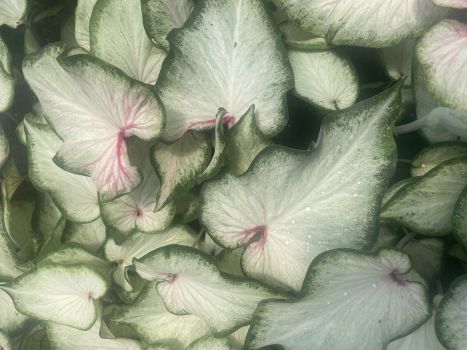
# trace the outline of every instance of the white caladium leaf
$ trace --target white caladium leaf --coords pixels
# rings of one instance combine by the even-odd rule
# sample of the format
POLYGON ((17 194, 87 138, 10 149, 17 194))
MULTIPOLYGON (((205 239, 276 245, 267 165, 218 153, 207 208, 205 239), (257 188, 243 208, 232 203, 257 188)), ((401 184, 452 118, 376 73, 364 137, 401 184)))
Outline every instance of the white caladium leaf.
POLYGON ((324 119, 318 142, 312 151, 306 152, 277 147, 270 147, 260 153, 246 173, 238 177, 229 174, 205 184, 200 200, 200 218, 209 233, 218 244, 229 249, 246 246, 242 259, 242 267, 249 276, 299 291, 310 262, 320 253, 326 250, 342 247, 351 248, 363 248, 372 243, 378 220, 377 208, 380 204, 384 190, 394 169, 395 147, 391 132, 391 126, 398 114, 400 100, 399 89, 394 88, 378 96, 360 103, 344 111, 335 112, 324 119))
POLYGON ((440 6, 449 7, 460 9, 464 9, 467 8, 467 1, 465 0, 433 0, 434 3, 440 6))
POLYGON ((211 336, 205 336, 195 341, 185 348, 185 350, 230 350, 232 349, 227 338, 215 338, 211 336))
POLYGON ((25 120, 24 122, 27 141, 28 159, 29 177, 36 188, 47 193, 68 219, 77 222, 90 222, 96 220, 100 215, 98 196, 97 189, 93 181, 89 177, 71 173, 64 170, 54 163, 53 159, 57 152, 62 147, 63 142, 54 132, 49 126, 35 123, 25 120))
POLYGON ((282 37, 286 44, 292 47, 308 50, 320 50, 328 48, 328 46, 325 39, 303 31, 297 26, 291 22, 288 21, 280 25, 280 29, 282 37))
POLYGON ((442 298, 439 294, 434 299, 432 305, 432 315, 424 324, 408 335, 404 337, 391 342, 388 346, 386 350, 413 350, 417 349, 432 350, 444 350, 444 348, 439 341, 435 331, 435 315, 439 304, 442 298))
POLYGON ((435 97, 442 104, 452 108, 467 111, 467 82, 463 78, 467 73, 467 25, 454 20, 444 20, 433 27, 425 34, 418 44, 416 52, 418 61, 426 82, 428 89, 435 97))
POLYGON ((162 100, 167 110, 167 127, 163 137, 169 140, 177 139, 189 130, 213 128, 215 124, 215 117, 219 108, 224 108, 227 112, 222 121, 231 126, 254 104, 256 106, 258 127, 265 135, 270 136, 277 133, 284 127, 287 117, 285 94, 292 86, 292 74, 281 41, 261 1, 257 0, 206 0, 197 5, 189 22, 182 29, 172 32, 169 36, 171 51, 163 66, 157 85, 162 100), (197 96, 188 100, 186 96, 197 96))
POLYGON ((5 332, 10 333, 17 331, 24 326, 27 319, 27 317, 17 311, 10 296, 4 291, 0 290, 0 330, 5 332))
POLYGON ((2 0, 0 4, 0 25, 6 24, 8 26, 15 28, 23 23, 23 19, 24 19, 27 8, 27 0, 2 0))
POLYGON ((138 187, 128 194, 109 202, 103 203, 101 207, 102 216, 106 224, 120 232, 127 234, 137 231, 149 233, 153 233, 165 229, 171 222, 175 214, 175 206, 171 202, 156 211, 154 210, 157 200, 157 195, 161 188, 160 182, 150 162, 149 145, 145 144, 129 144, 135 148, 129 147, 130 160, 141 172, 143 180, 138 187))
POLYGON ((382 219, 395 221, 418 233, 434 236, 441 236, 449 234, 452 230, 452 217, 454 208, 461 193, 467 185, 467 157, 464 156, 445 161, 424 175, 416 178, 394 195, 384 207, 381 214, 382 219))
POLYGON ((168 51, 170 46, 167 37, 170 31, 177 28, 181 28, 185 23, 194 8, 194 0, 142 0, 141 3, 143 11, 143 21, 146 32, 156 46, 160 47, 168 51))
POLYGON ((47 333, 51 346, 51 350, 74 350, 78 349, 83 350, 93 350, 97 349, 114 350, 147 350, 138 341, 124 338, 116 338, 104 339, 99 334, 102 324, 100 315, 98 315, 97 320, 89 330, 82 330, 67 326, 50 322, 47 325, 47 333))
POLYGON ((267 301, 260 304, 255 313, 246 342, 245 349, 257 349, 267 345, 280 344, 287 350, 324 349, 343 349, 384 350, 390 341, 408 333, 427 319, 430 314, 430 310, 424 286, 417 282, 413 282, 407 274, 411 268, 409 256, 394 250, 382 250, 375 256, 349 250, 335 250, 321 254, 311 265, 301 291, 301 299, 294 301, 267 301))
POLYGON ((75 38, 80 46, 90 52, 90 35, 89 31, 90 25, 90 21, 93 9, 97 1, 98 0, 78 0, 75 13, 75 38))
POLYGON ((435 323, 436 333, 441 343, 449 350, 461 350, 467 348, 467 314, 465 306, 467 301, 467 280, 466 276, 462 276, 452 283, 448 291, 441 302, 437 314, 436 312, 435 323))
POLYGON ((132 265, 133 258, 140 258, 152 251, 156 249, 167 245, 174 244, 191 246, 194 242, 195 238, 191 231, 185 226, 177 225, 159 233, 153 234, 147 234, 138 232, 134 233, 126 240, 121 244, 117 244, 113 239, 109 239, 106 243, 104 249, 104 254, 108 260, 117 264, 117 268, 113 274, 115 282, 127 291, 133 291, 133 288, 127 276, 127 267, 132 265))
POLYGON ((443 241, 436 239, 422 239, 416 240, 414 239, 409 241, 400 249, 410 257, 413 267, 420 275, 428 281, 433 281, 440 276, 444 261, 444 255, 445 249, 443 241))
POLYGON ((389 77, 394 80, 398 80, 406 78, 405 85, 411 85, 412 68, 412 63, 415 50, 415 39, 412 38, 405 40, 394 46, 381 49, 381 58, 384 65, 386 71, 389 77))
POLYGON ((436 144, 425 149, 420 152, 414 159, 411 164, 411 176, 422 176, 443 162, 456 157, 467 156, 467 144, 459 142, 446 142, 444 143, 436 144))
POLYGON ((332 51, 303 51, 292 48, 289 52, 289 59, 293 69, 295 80, 295 90, 296 94, 309 102, 321 108, 329 110, 337 110, 347 108, 354 104, 358 96, 358 78, 355 70, 349 61, 332 51))
POLYGON ((67 222, 64 232, 63 236, 64 242, 72 243, 76 243, 84 247, 90 251, 96 253, 106 240, 106 228, 101 218, 99 218, 93 222, 81 224, 71 222, 67 222))
MULTIPOLYGON (((11 74, 11 58, 9 50, 2 38, 0 36, 0 112, 3 112, 10 108, 13 101, 14 95, 14 80, 11 74)), ((1 5, 0 3, 0 25, 1 23, 1 5)))
POLYGON ((210 334, 207 324, 199 317, 192 315, 175 315, 167 311, 163 301, 159 295, 157 289, 157 282, 149 282, 141 292, 134 304, 129 305, 125 305, 115 311, 105 320, 110 329, 129 329, 134 332, 137 337, 150 344, 161 343, 167 344, 174 349, 183 349, 195 340, 205 335, 210 334))
POLYGON ((164 122, 164 111, 155 92, 151 92, 147 86, 130 79, 120 71, 90 56, 80 55, 59 58, 60 62, 56 59, 65 51, 61 45, 50 45, 39 53, 28 57, 23 64, 23 70, 27 80, 40 100, 50 124, 64 142, 54 160, 64 169, 91 177, 95 182, 103 200, 110 200, 119 195, 130 192, 140 181, 140 176, 136 168, 130 165, 128 157, 125 139, 133 135, 146 141, 155 138, 161 134, 164 122))
POLYGON ((194 131, 185 134, 182 138, 171 144, 160 143, 155 146, 151 156, 152 163, 161 180, 161 187, 158 198, 156 210, 164 207, 170 199, 188 190, 197 183, 198 178, 209 164, 211 157, 211 147, 208 139, 204 134, 194 131))
POLYGON ((385 47, 394 45, 406 38, 417 36, 447 14, 447 10, 437 6, 429 1, 421 0, 409 0, 405 3, 382 1, 374 1, 370 3, 365 0, 345 0, 336 2, 325 0, 274 0, 276 4, 287 13, 288 17, 298 24, 303 30, 325 38, 326 40, 335 44, 344 44, 371 47, 385 47))
POLYGON ((90 37, 91 53, 107 62, 112 64, 122 70, 129 76, 135 79, 151 85, 155 84, 159 74, 162 63, 166 56, 165 51, 156 48, 146 34, 143 25, 141 4, 141 0, 98 0, 93 10, 90 22, 90 37))
POLYGON ((217 268, 214 258, 193 248, 175 245, 171 245, 156 250, 134 262, 136 272, 144 279, 157 281, 157 290, 168 310, 177 315, 185 315, 190 314, 200 317, 206 321, 213 333, 217 336, 225 336, 237 329, 249 323, 253 312, 257 304, 265 299, 282 297, 279 293, 269 289, 254 280, 244 279, 221 273, 217 268))
POLYGON ((265 137, 258 128, 256 122, 254 105, 252 106, 242 118, 230 130, 226 138, 226 163, 230 171, 235 175, 239 175, 245 172, 249 167, 254 159, 263 149, 272 144, 272 142, 265 137))
POLYGON ((84 330, 90 328, 96 320, 97 314, 95 302, 106 293, 108 287, 103 277, 89 267, 73 265, 68 266, 45 264, 36 270, 21 276, 8 286, 0 285, 1 288, 11 296, 17 310, 26 315, 43 320, 50 321, 84 330))

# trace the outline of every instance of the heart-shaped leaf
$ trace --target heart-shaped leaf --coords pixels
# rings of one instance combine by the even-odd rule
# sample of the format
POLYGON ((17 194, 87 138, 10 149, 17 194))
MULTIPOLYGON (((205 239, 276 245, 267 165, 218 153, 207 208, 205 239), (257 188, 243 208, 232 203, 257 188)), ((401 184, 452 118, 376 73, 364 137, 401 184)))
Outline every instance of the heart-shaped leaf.
POLYGON ((360 103, 344 111, 335 112, 324 119, 319 139, 314 149, 308 152, 297 151, 280 147, 270 147, 260 153, 246 173, 238 177, 228 174, 205 184, 200 200, 200 217, 208 232, 219 245, 231 249, 246 245, 242 258, 242 267, 248 275, 276 285, 285 286, 296 291, 300 289, 309 264, 318 254, 326 250, 340 247, 361 248, 371 245, 377 229, 378 211, 382 196, 394 169, 395 146, 391 130, 399 109, 400 101, 399 88, 394 88, 383 94, 360 103))
POLYGON ((245 349, 257 349, 267 345, 280 344, 287 350, 324 349, 343 349, 384 350, 390 341, 412 331, 429 317, 430 310, 424 286, 420 283, 411 281, 412 277, 407 274, 411 268, 408 256, 394 250, 382 250, 376 256, 368 255, 353 250, 335 250, 324 253, 315 259, 310 266, 301 293, 301 299, 294 301, 266 301, 260 304, 255 313, 246 342, 245 349))

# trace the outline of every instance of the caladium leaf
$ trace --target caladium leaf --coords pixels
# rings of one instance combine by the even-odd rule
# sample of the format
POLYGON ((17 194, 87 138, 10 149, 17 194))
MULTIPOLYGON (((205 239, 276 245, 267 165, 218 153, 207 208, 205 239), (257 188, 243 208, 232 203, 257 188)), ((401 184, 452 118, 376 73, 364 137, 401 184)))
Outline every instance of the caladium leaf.
POLYGON ((382 206, 386 205, 393 196, 397 193, 404 187, 411 182, 415 181, 414 180, 413 178, 408 178, 399 181, 391 185, 387 191, 384 194, 382 202, 382 206))
POLYGON ((258 128, 256 122, 254 105, 252 106, 240 120, 240 121, 235 124, 229 132, 226 139, 226 163, 230 171, 235 175, 239 175, 245 172, 249 167, 254 159, 263 149, 272 144, 272 142, 265 137, 258 128))
POLYGON ((162 63, 166 56, 164 51, 155 47, 147 36, 144 29, 142 17, 141 0, 98 0, 93 10, 90 22, 90 37, 91 53, 107 62, 112 64, 122 70, 129 76, 135 79, 151 85, 155 84, 159 74, 162 63))
POLYGON ((160 343, 168 344, 174 349, 183 349, 195 340, 205 335, 210 334, 207 324, 199 317, 192 315, 183 315, 179 316, 168 312, 161 297, 159 295, 157 289, 157 282, 149 282, 142 291, 135 303, 131 305, 126 305, 114 311, 110 316, 106 318, 106 322, 111 330, 116 329, 128 328, 135 332, 137 337, 151 344, 160 343))
POLYGON ((10 296, 4 291, 0 290, 0 330, 1 330, 7 333, 12 333, 17 331, 24 326, 28 318, 24 315, 20 313, 16 310, 12 300, 10 296))
POLYGON ((132 265, 133 258, 140 258, 152 251, 166 245, 175 244, 191 246, 194 242, 195 238, 191 231, 185 226, 177 225, 159 233, 153 234, 146 234, 138 232, 132 234, 126 241, 121 244, 117 244, 113 239, 109 239, 106 243, 104 249, 104 254, 108 260, 117 264, 117 268, 113 274, 115 282, 127 291, 134 291, 127 276, 127 267, 132 265))
POLYGON ((226 123, 232 125, 239 120, 252 104, 256 106, 258 127, 265 135, 270 136, 277 133, 284 127, 287 118, 285 95, 292 86, 292 74, 281 41, 260 0, 247 1, 229 0, 225 1, 207 0, 197 4, 190 21, 181 29, 172 32, 169 36, 171 51, 163 66, 157 85, 162 100, 167 110, 167 127, 163 137, 169 140, 177 139, 189 130, 212 128, 215 124, 215 116, 219 108, 224 108, 228 114, 222 119, 226 123), (189 100, 185 96, 197 96, 189 100))
POLYGON ((79 45, 88 51, 90 51, 90 35, 89 31, 90 27, 90 21, 93 10, 97 0, 78 0, 75 12, 75 38, 79 45))
POLYGON ((171 202, 156 211, 154 209, 156 205, 157 195, 161 188, 160 182, 150 162, 149 149, 149 144, 129 143, 130 162, 137 167, 141 172, 143 180, 138 187, 128 194, 109 202, 103 203, 101 207, 102 216, 106 224, 120 232, 126 235, 136 231, 152 233, 165 229, 171 222, 175 214, 175 206, 171 202), (134 146, 133 150, 131 146, 134 146))
POLYGON ((177 315, 185 315, 190 314, 200 317, 205 320, 216 337, 224 336, 249 323, 253 312, 257 304, 262 300, 274 297, 278 298, 282 295, 270 289, 253 280, 244 279, 221 273, 216 266, 214 258, 191 247, 172 245, 155 250, 142 258, 134 261, 136 272, 144 279, 157 281, 157 290, 168 310, 177 315))
POLYGON ((15 28, 23 23, 23 19, 25 15, 27 8, 27 0, 3 0, 0 4, 0 25, 5 24, 10 27, 15 28))
POLYGON ((387 350, 412 350, 416 349, 433 350, 442 350, 446 349, 441 345, 436 335, 435 328, 435 315, 439 304, 442 298, 440 295, 434 297, 432 305, 432 309, 433 314, 424 324, 408 335, 402 338, 396 340, 392 342, 388 345, 387 350))
POLYGON ((87 249, 92 252, 97 252, 102 245, 105 241, 106 237, 106 228, 101 218, 94 221, 89 223, 79 224, 71 222, 67 222, 64 232, 64 242, 75 243, 79 244, 87 249))
POLYGON ((124 338, 116 338, 104 339, 99 334, 102 324, 100 315, 98 315, 97 320, 89 330, 82 330, 67 326, 50 322, 47 325, 47 333, 51 346, 52 350, 74 350, 78 349, 83 350, 104 349, 109 350, 146 350, 138 341, 124 338))
POLYGON ((161 134, 164 122, 164 112, 156 94, 146 86, 130 79, 120 71, 90 56, 80 55, 59 58, 60 64, 57 59, 64 51, 64 46, 52 45, 43 49, 40 53, 28 57, 23 64, 23 70, 27 80, 40 100, 51 126, 64 141, 55 158, 55 162, 65 169, 75 173, 90 176, 95 182, 103 200, 110 200, 122 194, 130 192, 141 180, 136 168, 129 164, 125 139, 133 135, 146 141, 155 138, 161 134))
POLYGON ((371 47, 385 47, 394 45, 404 39, 417 36, 447 14, 447 10, 424 0, 410 0, 403 5, 399 2, 373 1, 369 3, 364 0, 347 0, 335 2, 326 0, 274 0, 276 4, 287 13, 288 17, 306 31, 324 38, 334 44, 344 44, 371 47))
POLYGON ((461 193, 467 185, 467 156, 452 159, 444 162, 427 173, 423 176, 416 178, 394 195, 391 199, 384 207, 381 214, 382 219, 395 221, 418 233, 434 236, 441 236, 449 234, 452 230, 452 217, 454 208, 461 193))
POLYGON ((0 125, 0 166, 1 168, 8 158, 9 154, 9 145, 8 140, 2 127, 0 125))
POLYGON ((14 245, 5 229, 3 214, 0 218, 0 280, 10 279, 14 278, 22 274, 23 271, 19 268, 19 260, 16 254, 14 245))
POLYGON ((420 152, 414 159, 411 164, 411 176, 422 176, 432 169, 441 164, 441 163, 450 159, 467 155, 467 144, 459 142, 446 142, 444 143, 436 144, 425 149, 420 152))
POLYGON ((413 267, 420 275, 428 281, 433 281, 440 276, 444 261, 444 255, 445 249, 443 241, 436 239, 420 239, 416 240, 414 239, 409 241, 400 249, 410 257, 413 267))
POLYGON ((182 138, 171 144, 159 143, 154 148, 151 157, 152 162, 161 181, 161 188, 158 197, 156 209, 157 210, 165 206, 170 199, 180 194, 189 190, 192 186, 196 184, 198 178, 209 164, 211 157, 211 147, 208 139, 205 135, 195 131, 186 133, 182 138))
POLYGON ((280 25, 280 29, 282 37, 286 44, 292 47, 308 50, 320 50, 327 49, 328 45, 325 39, 303 31, 297 26, 293 23, 288 21, 280 25))
POLYGON ((456 8, 461 9, 467 8, 467 1, 465 0, 433 0, 434 3, 440 6, 456 8))
POLYGON ((9 285, 0 285, 0 288, 11 296, 17 310, 26 315, 43 320, 50 321, 84 330, 90 328, 96 320, 97 314, 95 301, 105 294, 108 287, 103 277, 89 267, 73 265, 68 266, 45 264, 36 270, 21 276, 9 285))
POLYGON ((455 236, 462 245, 467 252, 467 186, 462 192, 457 201, 454 208, 452 220, 454 231, 455 236))
POLYGON ((303 51, 295 49, 289 49, 289 59, 293 69, 295 80, 295 90, 296 94, 309 102, 321 108, 329 110, 337 110, 347 108, 354 104, 358 96, 358 77, 353 67, 349 61, 332 51, 303 51))
POLYGON ((54 132, 49 126, 38 124, 26 120, 24 122, 27 140, 29 177, 36 188, 49 194, 54 202, 66 216, 70 220, 76 222, 90 222, 95 220, 100 216, 99 203, 97 189, 90 177, 74 174, 64 170, 54 163, 53 159, 57 152, 62 147, 63 142, 54 132))
POLYGON ((335 112, 324 119, 319 139, 313 150, 308 152, 297 151, 280 147, 269 147, 260 154, 246 173, 238 177, 228 174, 205 184, 200 199, 200 218, 209 233, 218 244, 229 249, 246 246, 242 259, 243 270, 249 275, 267 282, 299 290, 310 262, 320 253, 326 250, 340 247, 361 248, 371 245, 374 238, 378 219, 377 209, 394 168, 395 147, 391 132, 391 126, 398 114, 400 100, 399 89, 394 88, 378 96, 360 103, 344 111, 335 112))
POLYGON ((230 350, 232 349, 227 338, 215 338, 211 336, 205 336, 195 341, 188 346, 185 350, 230 350))
POLYGON ((6 350, 13 350, 13 348, 11 345, 10 341, 7 336, 7 335, 0 331, 0 348, 6 350))
POLYGON ((413 282, 407 274, 411 268, 409 256, 394 250, 381 250, 376 256, 368 255, 355 251, 342 249, 326 252, 315 259, 311 265, 301 291, 301 299, 294 301, 266 301, 260 304, 255 313, 246 342, 245 349, 257 349, 267 345, 280 344, 287 350, 316 349, 344 349, 383 350, 390 341, 411 331, 428 318, 430 310, 424 286, 417 282, 413 282))
POLYGON ((228 336, 229 342, 234 350, 242 350, 244 349, 244 345, 247 334, 250 327, 246 326, 239 329, 230 335, 228 336))
POLYGON ((39 246, 43 245, 47 241, 48 241, 52 233, 57 227, 63 218, 63 215, 59 209, 54 203, 50 197, 50 196, 45 193, 38 193, 37 204, 33 216, 33 220, 32 225, 36 234, 37 242, 39 246))
POLYGON ((194 0, 142 0, 141 3, 143 11, 143 21, 146 32, 156 46, 160 47, 168 51, 170 46, 167 37, 170 31, 177 28, 181 28, 185 23, 194 8, 194 0))
POLYGON ((462 276, 452 283, 448 291, 441 302, 437 314, 436 312, 435 323, 436 333, 441 343, 449 350, 461 350, 466 348, 467 344, 467 331, 466 333, 467 316, 465 306, 467 299, 467 280, 466 276, 462 276))
POLYGON ((396 45, 391 47, 381 49, 381 58, 388 76, 394 80, 398 80, 406 78, 405 85, 411 85, 412 68, 412 64, 413 58, 415 51, 415 39, 411 38, 403 41, 396 45))
POLYGON ((463 78, 467 73, 467 25, 454 20, 443 20, 428 31, 418 43, 416 53, 419 64, 429 90, 441 104, 445 105, 452 108, 467 111, 467 84, 463 78))
MULTIPOLYGON (((1 36, 0 37, 0 112, 3 112, 9 109, 13 101, 14 95, 14 80, 11 74, 11 58, 9 50, 1 36)), ((1 23, 1 5, 0 3, 0 25, 1 23)))

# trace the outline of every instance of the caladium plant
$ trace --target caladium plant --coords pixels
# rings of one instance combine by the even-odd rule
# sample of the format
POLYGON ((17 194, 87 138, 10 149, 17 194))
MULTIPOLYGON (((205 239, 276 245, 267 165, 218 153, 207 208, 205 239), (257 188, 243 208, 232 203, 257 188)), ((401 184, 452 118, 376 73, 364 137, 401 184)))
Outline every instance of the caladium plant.
POLYGON ((465 0, 372 0, 0 0, 0 350, 112 350, 229 350, 275 348, 290 350, 464 350, 467 346, 467 168, 467 21, 465 0))

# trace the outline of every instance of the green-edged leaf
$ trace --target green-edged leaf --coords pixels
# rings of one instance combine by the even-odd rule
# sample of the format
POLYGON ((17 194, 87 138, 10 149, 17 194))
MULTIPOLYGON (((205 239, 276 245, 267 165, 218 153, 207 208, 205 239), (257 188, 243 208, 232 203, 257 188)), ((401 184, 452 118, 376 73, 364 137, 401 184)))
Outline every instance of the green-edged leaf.
POLYGON ((185 348, 185 350, 230 350, 232 349, 227 338, 215 338, 211 336, 205 336, 195 341, 185 348))
POLYGON ((52 323, 51 322, 47 324, 47 335, 48 335, 52 350, 93 350, 97 349, 108 350, 145 350, 145 348, 137 341, 130 339, 116 337, 107 339, 102 338, 99 334, 101 327, 101 320, 99 314, 93 326, 87 330, 81 330, 68 326, 52 323))
POLYGON ((454 208, 461 193, 467 185, 467 157, 464 156, 449 160, 444 162, 427 173, 423 176, 416 178, 394 195, 385 206, 381 214, 381 218, 387 220, 393 220, 418 233, 435 236, 440 236, 448 234, 452 231, 452 217, 454 208))
POLYGON ((280 344, 287 350, 315 349, 326 350, 349 349, 372 350, 383 350, 390 341, 408 333, 427 319, 430 314, 430 310, 424 286, 417 282, 411 282, 411 277, 407 275, 411 267, 408 256, 394 250, 382 250, 375 256, 349 250, 335 250, 321 254, 310 266, 301 293, 302 298, 296 301, 267 301, 260 304, 255 313, 246 342, 245 349, 257 349, 267 345, 280 344))
POLYGON ((464 9, 467 8, 467 1, 465 0, 432 0, 434 3, 440 6, 449 7, 460 9, 464 9))
POLYGON ((411 176, 422 176, 443 162, 453 158, 459 157, 467 155, 467 144, 459 142, 446 142, 431 146, 421 151, 414 159, 411 164, 411 176))
POLYGON ((193 10, 194 4, 194 0, 142 0, 141 3, 143 11, 143 21, 146 32, 156 46, 160 47, 168 51, 170 46, 167 37, 170 31, 177 28, 181 28, 184 24, 193 10))
POLYGON ((15 307, 11 298, 7 293, 0 289, 0 330, 8 333, 12 333, 22 328, 27 320, 27 317, 18 312, 15 307))
POLYGON ((353 248, 363 248, 372 244, 377 230, 378 210, 384 190, 393 171, 395 159, 395 146, 391 131, 393 121, 397 117, 400 103, 399 89, 395 88, 383 94, 360 103, 346 110, 333 113, 324 119, 318 142, 312 151, 306 152, 277 147, 269 147, 260 154, 246 173, 238 177, 228 174, 205 185, 200 200, 200 217, 208 232, 219 245, 231 249, 246 245, 242 260, 243 268, 248 275, 270 283, 299 290, 308 267, 314 257, 325 250, 342 247, 353 248))
POLYGON ((3 215, 1 215, 0 220, 0 280, 11 279, 21 275, 23 271, 19 267, 19 260, 16 254, 14 244, 10 239, 4 224, 3 215))
POLYGON ((0 288, 7 292, 12 298, 17 310, 26 315, 43 320, 50 321, 80 329, 89 329, 96 320, 97 314, 95 302, 105 294, 108 286, 102 276, 89 267, 73 265, 68 266, 45 264, 38 269, 23 275, 8 286, 0 285, 0 288))
POLYGON ((128 157, 125 139, 133 135, 146 141, 160 136, 164 123, 164 112, 156 93, 150 91, 149 87, 130 79, 119 70, 88 55, 76 55, 69 57, 58 57, 64 53, 64 47, 56 44, 45 47, 40 53, 29 56, 23 64, 23 71, 28 82, 38 97, 51 126, 64 141, 54 160, 64 169, 91 177, 95 182, 103 200, 110 200, 119 195, 130 192, 140 181, 140 176, 136 168, 130 165, 128 157))
POLYGON ((253 280, 244 279, 221 273, 216 266, 214 259, 210 256, 190 247, 173 245, 158 249, 138 260, 134 261, 136 272, 144 279, 158 281, 157 290, 169 311, 177 315, 185 315, 190 314, 203 318, 208 324, 213 333, 217 336, 224 336, 249 323, 253 312, 257 304, 262 300, 282 296, 253 280))
POLYGON ((418 44, 416 52, 428 89, 435 97, 442 104, 452 108, 467 111, 467 83, 463 77, 467 74, 467 25, 454 20, 444 20, 433 27, 425 34, 418 44))
POLYGON ((128 76, 145 83, 153 85, 157 80, 162 63, 166 56, 164 51, 155 47, 147 36, 144 29, 142 17, 141 0, 98 0, 93 10, 90 22, 90 35, 91 53, 107 62, 112 64, 125 72, 128 76))
POLYGON ((76 243, 82 246, 92 252, 97 252, 102 245, 105 241, 106 237, 106 228, 102 220, 99 218, 91 223, 79 224, 71 222, 67 222, 64 232, 64 241, 71 243, 76 243))
POLYGON ((50 344, 47 335, 46 331, 40 324, 17 337, 13 340, 14 350, 50 350, 50 344))
POLYGON ((93 10, 97 0, 78 0, 75 13, 75 38, 79 45, 88 51, 90 51, 90 35, 89 31, 90 27, 90 21, 93 10))
POLYGON ((163 208, 170 199, 189 190, 193 186, 197 183, 198 178, 209 164, 211 157, 211 147, 208 139, 204 134, 194 131, 186 133, 182 138, 171 144, 159 143, 154 147, 151 156, 152 163, 161 181, 161 188, 158 197, 157 205, 156 209, 163 208))
MULTIPOLYGON (((9 50, 1 36, 0 37, 0 112, 3 112, 9 109, 13 101, 14 95, 14 80, 11 74, 11 58, 9 50)), ((0 26, 2 23, 2 4, 0 4, 0 26)), ((9 0, 3 0, 7 2, 11 0, 9 0)))
POLYGON ((66 216, 70 220, 76 222, 90 222, 96 220, 100 215, 97 190, 95 185, 91 178, 85 176, 74 174, 64 170, 55 164, 53 160, 55 155, 63 145, 63 141, 58 137, 50 127, 25 120, 24 124, 27 138, 28 159, 29 177, 36 188, 49 194, 54 202, 66 216))
POLYGON ((411 38, 412 39, 405 40, 394 46, 381 49, 381 56, 384 67, 389 77, 394 80, 400 80, 406 78, 405 85, 411 86, 412 67, 412 63, 415 50, 415 39, 411 38))
POLYGON ((303 31, 297 26, 291 22, 288 21, 280 25, 280 29, 282 37, 286 44, 292 47, 308 50, 320 50, 327 49, 328 45, 325 39, 303 31))
POLYGON ((365 0, 345 0, 341 1, 315 0, 273 0, 277 5, 286 12, 289 18, 295 22, 304 30, 324 38, 334 44, 344 44, 371 47, 385 47, 394 45, 404 39, 417 36, 447 14, 448 10, 435 6, 432 2, 423 0, 408 0, 403 3, 399 1, 390 1, 378 0, 369 2, 365 0))
POLYGON ((445 249, 443 241, 436 239, 421 239, 417 240, 411 240, 403 246, 402 251, 410 257, 413 268, 424 278, 428 281, 433 281, 439 277, 443 266, 445 249))
POLYGON ((127 275, 127 267, 132 265, 133 258, 140 258, 152 251, 156 249, 167 245, 174 244, 185 245, 189 246, 194 243, 195 237, 189 229, 180 225, 176 225, 162 232, 154 234, 147 234, 138 232, 134 233, 122 244, 118 244, 112 239, 108 240, 104 248, 104 254, 108 260, 117 264, 117 268, 113 274, 115 282, 127 291, 134 291, 127 275))
POLYGON ((295 90, 296 94, 309 102, 321 108, 329 110, 338 110, 347 108, 354 104, 358 96, 358 77, 353 67, 349 61, 332 51, 302 51, 292 48, 289 52, 289 57, 293 70, 295 78, 295 90))
POLYGON ((429 350, 443 350, 445 349, 441 344, 438 339, 435 332, 435 316, 439 303, 441 300, 441 296, 435 296, 432 306, 433 310, 432 309, 433 314, 424 324, 408 335, 402 338, 396 340, 392 342, 388 345, 387 350, 414 350, 418 349, 429 350))
POLYGON ((149 282, 142 291, 135 303, 131 305, 123 306, 115 311, 105 320, 108 326, 117 333, 120 329, 126 329, 150 344, 161 343, 167 344, 175 349, 183 349, 195 340, 209 333, 209 329, 207 325, 201 318, 191 315, 186 315, 178 316, 168 312, 162 299, 157 292, 157 282, 149 282))
POLYGON ((6 334, 4 334, 1 330, 0 332, 0 349, 5 350, 13 350, 13 348, 11 345, 11 343, 6 334))
POLYGON ((462 276, 452 283, 447 293, 441 302, 435 318, 435 325, 436 333, 440 342, 449 350, 464 350, 467 346, 467 314, 465 306, 467 301, 467 280, 466 276, 462 276))
POLYGON ((272 142, 265 137, 258 128, 256 122, 254 105, 252 106, 240 120, 239 122, 235 124, 229 132, 226 139, 226 163, 229 169, 233 174, 238 175, 243 174, 249 167, 254 159, 263 149, 272 144, 272 142))
POLYGON ((2 0, 0 3, 0 25, 6 24, 8 26, 15 28, 21 24, 22 24, 24 19, 27 8, 27 0, 2 0))
POLYGON ((167 127, 163 137, 169 140, 177 139, 189 130, 213 128, 215 124, 215 117, 219 108, 224 108, 228 114, 223 117, 223 122, 232 125, 239 120, 252 104, 256 106, 258 127, 265 135, 270 136, 279 132, 285 125, 287 118, 285 94, 292 86, 292 74, 280 38, 260 0, 206 0, 198 4, 188 22, 182 29, 172 32, 169 36, 171 51, 164 64, 157 84, 161 98, 167 110, 167 127), (188 96, 196 96, 196 98, 185 98, 188 96))
POLYGON ((226 147, 225 129, 223 119, 226 115, 226 111, 222 108, 220 108, 216 116, 216 120, 213 139, 214 153, 211 160, 209 164, 200 175, 197 182, 202 182, 212 177, 218 173, 220 169, 224 164, 226 147))

